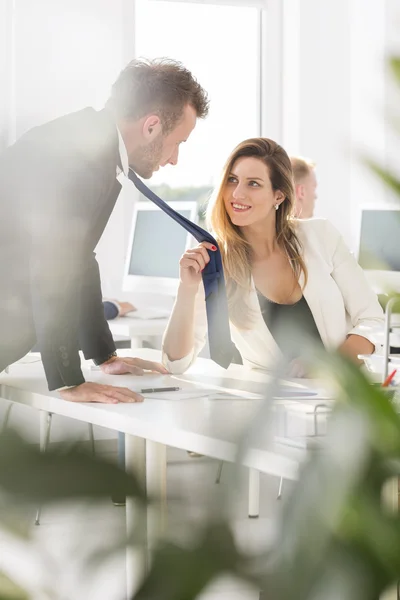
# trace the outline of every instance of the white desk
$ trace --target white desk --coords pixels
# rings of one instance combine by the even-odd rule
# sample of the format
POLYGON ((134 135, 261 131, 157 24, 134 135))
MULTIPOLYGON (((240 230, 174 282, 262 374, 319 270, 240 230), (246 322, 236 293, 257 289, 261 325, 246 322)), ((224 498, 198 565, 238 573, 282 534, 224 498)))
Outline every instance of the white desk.
POLYGON ((117 335, 128 336, 131 340, 131 348, 140 348, 144 339, 151 337, 158 337, 162 336, 166 328, 168 322, 168 318, 152 319, 141 319, 126 316, 108 321, 109 326, 112 334, 117 335))
MULTIPOLYGON (((126 467, 128 471, 135 471, 152 495, 166 496, 166 446, 192 450, 210 457, 226 461, 236 461, 239 437, 262 405, 260 400, 222 400, 210 401, 206 397, 182 401, 174 399, 173 394, 161 399, 149 396, 142 404, 122 404, 114 405, 67 402, 59 398, 57 393, 48 391, 41 362, 36 363, 11 365, 9 374, 0 374, 0 398, 26 405, 39 410, 65 416, 125 433, 126 437, 126 467)), ((241 457, 241 464, 274 475, 292 479, 296 478, 299 464, 305 457, 305 447, 290 447, 276 442, 268 443, 268 436, 259 435, 257 441, 252 441, 246 455, 241 457)), ((196 380, 204 384, 209 377, 214 384, 227 384, 227 378, 237 382, 238 387, 243 387, 243 375, 261 385, 265 378, 263 374, 247 371, 242 366, 233 365, 226 371, 206 359, 198 359, 182 380, 187 381, 196 380)), ((98 371, 86 370, 85 375, 88 379, 99 382, 130 387, 137 390, 143 387, 177 385, 174 376, 154 375, 142 377, 122 376, 110 376, 98 371)), ((144 567, 143 557, 129 551, 127 565, 129 590, 136 589, 144 567)), ((160 526, 153 512, 149 510, 148 521, 148 534, 151 540, 160 526)), ((160 360, 160 352, 144 349, 131 354, 154 360, 160 360)), ((135 518, 133 503, 127 501, 127 525, 131 526, 135 518)))

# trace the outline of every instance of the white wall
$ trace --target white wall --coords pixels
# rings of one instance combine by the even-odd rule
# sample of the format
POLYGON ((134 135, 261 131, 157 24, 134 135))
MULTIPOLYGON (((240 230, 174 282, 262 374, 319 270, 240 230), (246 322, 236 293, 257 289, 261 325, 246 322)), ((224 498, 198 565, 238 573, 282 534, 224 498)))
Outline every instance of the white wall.
POLYGON ((301 1, 300 28, 300 108, 299 144, 300 154, 311 157, 317 162, 320 184, 317 214, 325 216, 341 229, 344 236, 348 237, 349 229, 347 214, 350 202, 349 191, 349 149, 350 105, 350 66, 349 55, 350 45, 349 0, 322 3, 312 0, 301 1))
POLYGON ((8 145, 10 137, 10 122, 13 105, 13 99, 12 95, 13 89, 12 80, 13 76, 12 61, 12 40, 13 32, 12 21, 13 17, 12 10, 12 0, 0 0, 0 151, 8 145))
POLYGON ((133 209, 133 205, 136 199, 136 193, 132 190, 133 184, 126 180, 123 184, 121 192, 109 221, 102 237, 96 249, 97 259, 100 266, 103 293, 105 297, 133 300, 132 295, 122 293, 123 275, 126 251, 128 243, 133 209))
POLYGON ((35 3, 28 0, 15 0, 16 8, 15 43, 17 136, 33 125, 90 105, 101 105, 106 98, 111 84, 121 68, 123 61, 122 31, 123 23, 123 0, 115 0, 111 3, 107 0, 71 0, 67 3, 56 0, 41 0, 35 3))
MULTIPOLYGON (((133 57, 134 47, 132 38, 133 22, 133 9, 127 0, 74 0, 67 3, 56 0, 42 0, 35 2, 28 0, 15 0, 15 41, 13 51, 15 63, 14 78, 14 90, 8 89, 3 101, 13 95, 15 99, 13 109, 16 123, 9 123, 9 129, 15 128, 17 137, 31 127, 56 117, 90 105, 100 109, 108 95, 112 83, 123 66, 133 57)), ((119 295, 122 279, 122 267, 132 209, 133 194, 126 193, 119 199, 106 234, 97 250, 106 294, 114 296, 119 295)), ((4 5, 4 10, 10 10, 11 0, 0 0, 4 5)), ((6 70, 6 77, 11 78, 6 70)))
POLYGON ((352 0, 350 17, 351 27, 351 105, 351 168, 350 193, 352 225, 352 240, 358 242, 359 234, 359 217, 361 207, 369 205, 383 205, 387 198, 387 190, 383 184, 363 162, 363 156, 371 158, 384 166, 386 162, 386 148, 385 103, 387 82, 385 65, 386 43, 386 2, 352 0))
POLYGON ((338 227, 351 247, 356 248, 360 205, 386 202, 387 191, 360 163, 362 153, 370 155, 385 164, 387 156, 387 133, 384 121, 384 107, 387 83, 383 63, 388 41, 387 28, 392 22, 396 1, 391 0, 339 0, 324 2, 318 0, 284 0, 285 18, 283 28, 284 52, 284 64, 283 83, 285 96, 283 122, 283 144, 290 153, 308 156, 316 161, 319 186, 316 215, 328 218, 338 227), (391 3, 391 15, 386 9, 391 3))
MULTIPOLYGON (((388 73, 386 81, 386 158, 388 167, 399 173, 400 169, 400 134, 399 127, 393 128, 393 119, 396 118, 398 123, 400 116, 400 112, 399 108, 400 102, 400 87, 388 73)), ((400 6, 398 0, 386 0, 386 49, 388 54, 400 56, 400 6)), ((399 199, 388 193, 388 200, 399 203, 399 199)))

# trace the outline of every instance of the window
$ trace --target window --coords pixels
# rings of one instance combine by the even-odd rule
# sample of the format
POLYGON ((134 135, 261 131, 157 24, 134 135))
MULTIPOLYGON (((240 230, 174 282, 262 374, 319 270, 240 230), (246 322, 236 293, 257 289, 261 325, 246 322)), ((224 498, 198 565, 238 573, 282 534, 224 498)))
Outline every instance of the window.
POLYGON ((259 135, 260 96, 259 91, 259 19, 260 11, 253 7, 232 6, 151 0, 136 0, 135 41, 136 56, 150 58, 167 57, 179 60, 190 69, 210 96, 210 112, 207 119, 198 123, 189 140, 181 149, 178 165, 174 167, 167 166, 154 175, 151 181, 152 187, 160 192, 166 200, 188 200, 197 199, 201 204, 217 180, 225 160, 236 145, 244 139, 259 135))

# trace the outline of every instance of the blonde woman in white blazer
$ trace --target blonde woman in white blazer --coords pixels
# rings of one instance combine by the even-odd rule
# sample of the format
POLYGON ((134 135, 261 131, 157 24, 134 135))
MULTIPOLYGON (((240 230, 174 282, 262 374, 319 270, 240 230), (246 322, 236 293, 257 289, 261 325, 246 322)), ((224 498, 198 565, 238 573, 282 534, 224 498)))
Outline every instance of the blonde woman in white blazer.
MULTIPOLYGON (((377 350, 367 329, 383 323, 383 312, 361 269, 336 230, 328 221, 320 219, 298 220, 291 217, 294 203, 293 179, 290 159, 282 147, 269 139, 257 138, 244 141, 234 150, 226 163, 221 182, 209 206, 208 215, 211 228, 221 248, 226 280, 232 338, 242 357, 244 364, 252 368, 271 370, 282 352, 287 359, 292 377, 305 375, 301 362, 302 340, 308 338, 328 349, 337 348, 357 363, 359 354, 369 354, 377 350)), ((207 325, 204 290, 201 280, 201 271, 209 260, 209 252, 214 251, 212 244, 204 243, 185 252, 180 262, 180 283, 175 304, 163 340, 163 362, 172 373, 182 373, 189 367, 206 343, 207 325)))

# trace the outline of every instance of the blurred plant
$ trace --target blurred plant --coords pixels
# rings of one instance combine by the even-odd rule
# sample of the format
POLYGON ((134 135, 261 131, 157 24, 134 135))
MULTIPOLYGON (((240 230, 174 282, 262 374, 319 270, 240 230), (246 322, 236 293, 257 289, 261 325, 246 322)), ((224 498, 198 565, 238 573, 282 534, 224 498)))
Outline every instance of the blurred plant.
MULTIPOLYGON (((89 502, 92 507, 98 502, 111 498, 112 494, 125 495, 135 498, 139 509, 146 510, 146 497, 144 491, 133 476, 126 473, 110 462, 83 452, 74 446, 62 446, 57 450, 50 448, 44 455, 39 449, 23 440, 18 434, 8 429, 0 435, 0 530, 2 551, 0 553, 0 600, 25 600, 35 593, 35 598, 54 598, 58 597, 50 585, 31 581, 25 571, 34 571, 45 566, 40 561, 40 557, 32 555, 37 549, 32 542, 31 528, 26 526, 20 519, 21 512, 26 515, 28 507, 47 506, 77 500, 89 502), (7 561, 11 543, 11 553, 17 554, 19 564, 18 573, 12 572, 15 568, 15 560, 7 561)), ((144 532, 143 527, 138 526, 132 533, 132 543, 143 544, 144 532)), ((121 545, 128 541, 124 538, 121 545)))
POLYGON ((341 357, 334 355, 324 358, 326 374, 334 377, 337 388, 337 403, 330 419, 329 432, 323 443, 309 457, 279 519, 278 531, 269 551, 255 555, 244 554, 237 548, 227 522, 207 522, 196 541, 188 548, 165 545, 156 550, 152 568, 134 600, 193 600, 216 575, 229 573, 263 590, 262 600, 377 600, 382 592, 395 583, 400 576, 400 517, 396 514, 390 514, 382 503, 382 490, 385 483, 400 473, 400 418, 384 392, 372 386, 360 371, 341 357))
MULTIPOLYGON (((222 513, 208 514, 201 523, 191 526, 188 542, 180 543, 163 540, 154 551, 151 567, 140 588, 134 596, 135 600, 193 600, 217 577, 228 573, 263 590, 265 600, 377 600, 380 594, 400 577, 400 517, 385 510, 381 499, 384 483, 400 473, 400 418, 385 392, 373 386, 358 369, 339 356, 332 355, 324 359, 325 374, 334 379, 337 390, 337 402, 330 418, 329 432, 321 446, 311 453, 292 492, 288 497, 279 520, 277 533, 269 550, 256 554, 243 552, 236 543, 229 523, 222 513)), ((0 485, 4 494, 15 503, 57 503, 69 498, 90 498, 92 502, 109 497, 114 490, 136 497, 143 505, 144 492, 133 478, 107 462, 79 452, 76 448, 60 451, 51 450, 44 455, 34 449, 15 434, 10 432, 0 437, 0 485)), ((6 594, 4 582, 0 579, 0 599, 21 599, 28 596, 6 594)))
POLYGON ((26 592, 7 577, 4 573, 0 573, 0 600, 29 600, 29 597, 26 592))

